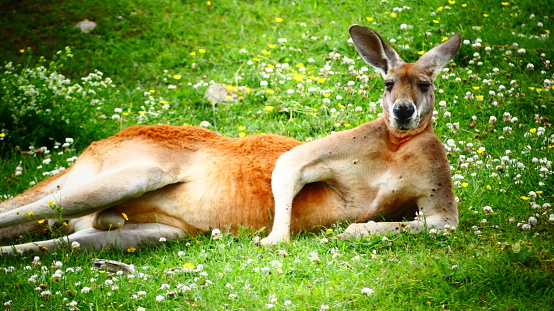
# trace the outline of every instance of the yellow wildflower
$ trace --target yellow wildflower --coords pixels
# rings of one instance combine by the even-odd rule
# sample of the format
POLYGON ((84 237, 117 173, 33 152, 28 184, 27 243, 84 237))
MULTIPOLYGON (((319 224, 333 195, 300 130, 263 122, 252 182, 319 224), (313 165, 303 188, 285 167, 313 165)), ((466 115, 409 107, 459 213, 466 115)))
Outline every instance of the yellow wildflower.
POLYGON ((529 198, 525 196, 520 196, 520 199, 525 200, 529 200, 529 198))
POLYGON ((502 5, 506 6, 510 4, 509 2, 501 2, 502 5))
POLYGON ((467 3, 465 3, 460 6, 464 7, 467 7, 467 3))
POLYGON ((182 77, 182 75, 177 75, 179 74, 175 75, 174 74, 173 78, 178 80, 179 79, 183 78, 182 77))
POLYGON ((184 269, 191 270, 195 268, 195 267, 192 263, 188 263, 188 262, 182 265, 184 266, 182 266, 184 269))
POLYGON ((42 224, 46 221, 43 219, 36 222, 39 224, 42 224))
POLYGON ((273 90, 269 90, 269 89, 265 91, 269 94, 274 94, 275 91, 273 90))
POLYGON ((536 133, 537 131, 537 129, 535 128, 533 128, 528 131, 531 133, 536 133))
POLYGON ((389 15, 393 18, 396 18, 397 17, 397 13, 394 12, 389 15))
POLYGON ((284 19, 279 17, 276 17, 275 20, 277 23, 280 23, 284 21, 284 19))
POLYGON ((237 128, 241 131, 247 130, 245 129, 248 127, 245 126, 240 126, 237 128))
POLYGON ((48 200, 47 203, 50 207, 51 206, 55 204, 55 202, 50 200, 48 200))
POLYGON ((276 46, 275 44, 274 44, 268 44, 268 47, 272 49, 277 47, 276 46))
POLYGON ((265 106, 264 110, 265 109, 267 111, 273 111, 274 109, 274 107, 272 106, 265 106))
POLYGON ((244 132, 240 132, 239 135, 239 137, 245 137, 246 135, 246 133, 244 132))
POLYGON ((370 22, 374 20, 374 18, 372 17, 366 17, 366 20, 370 22))
POLYGON ((455 4, 457 2, 453 0, 448 0, 448 3, 451 5, 455 4))
POLYGON ((492 187, 490 185, 486 185, 486 189, 488 190, 492 190, 492 187))
POLYGON ((466 188, 467 186, 468 188, 469 184, 470 183, 464 182, 460 185, 462 185, 462 187, 466 188))
POLYGON ((24 53, 25 51, 25 49, 20 49, 19 51, 20 53, 24 53))
POLYGON ((27 213, 29 216, 33 216, 36 214, 32 211, 31 211, 27 213))
POLYGON ((489 17, 489 14, 485 14, 487 13, 483 14, 484 17, 489 17))
POLYGON ((127 221, 129 220, 127 215, 125 214, 127 213, 121 213, 124 219, 127 221))
POLYGON ((290 74, 293 79, 297 81, 302 81, 305 76, 305 75, 300 74, 296 73, 292 73, 290 74))
POLYGON ((318 78, 317 81, 321 83, 324 83, 326 80, 326 78, 318 78))
POLYGON ((136 250, 136 248, 131 246, 131 248, 130 246, 127 250, 127 252, 132 253, 130 252, 135 252, 136 250))
POLYGON ((427 52, 423 50, 421 51, 416 52, 420 55, 422 55, 426 53, 427 52))
POLYGON ((204 53, 206 53, 206 50, 204 49, 199 49, 198 51, 203 54, 204 53))
POLYGON ((271 54, 271 52, 266 50, 262 50, 261 53, 265 55, 267 55, 271 54))
POLYGON ((196 56, 196 52, 194 51, 192 52, 190 52, 191 57, 192 56, 196 56))
POLYGON ((299 63, 294 66, 298 68, 304 67, 304 64, 303 63, 299 63))

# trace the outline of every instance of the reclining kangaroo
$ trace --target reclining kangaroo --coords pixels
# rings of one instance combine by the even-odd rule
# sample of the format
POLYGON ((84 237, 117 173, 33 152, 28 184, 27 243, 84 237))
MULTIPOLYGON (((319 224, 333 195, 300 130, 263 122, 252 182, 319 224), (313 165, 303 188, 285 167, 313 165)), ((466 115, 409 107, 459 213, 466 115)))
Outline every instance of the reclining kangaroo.
POLYGON ((458 225, 458 211, 452 187, 450 169, 443 146, 432 130, 432 114, 435 100, 433 82, 459 49, 461 38, 457 33, 425 54, 416 63, 406 63, 374 30, 354 24, 349 31, 360 56, 384 76, 383 114, 374 121, 307 143, 301 143, 291 138, 273 135, 257 135, 241 138, 227 138, 203 128, 161 125, 129 127, 112 137, 91 144, 71 168, 38 184, 22 194, 0 204, 0 229, 5 242, 35 225, 38 220, 55 218, 55 207, 61 207, 62 218, 68 219, 69 236, 60 239, 2 247, 0 253, 54 249, 62 244, 76 242, 88 249, 115 247, 122 249, 157 242, 160 237, 188 236, 218 228, 232 233, 242 226, 255 230, 272 227, 270 234, 259 242, 263 245, 271 245, 289 240, 291 232, 314 229, 340 222, 353 222, 339 238, 345 239, 375 234, 380 235, 405 231, 416 233, 429 228, 439 229, 458 225), (405 220, 398 222, 366 222, 380 219, 405 220))

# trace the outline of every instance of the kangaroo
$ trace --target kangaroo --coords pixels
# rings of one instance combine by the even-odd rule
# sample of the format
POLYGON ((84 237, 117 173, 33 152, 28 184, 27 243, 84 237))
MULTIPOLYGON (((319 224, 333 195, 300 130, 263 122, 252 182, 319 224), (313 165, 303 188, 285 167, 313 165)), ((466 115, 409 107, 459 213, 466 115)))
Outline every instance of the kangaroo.
POLYGON ((452 187, 450 167, 442 144, 433 131, 434 80, 460 48, 461 36, 456 34, 427 52, 416 63, 406 63, 373 29, 353 24, 349 30, 355 46, 362 58, 384 77, 383 114, 378 118, 352 129, 343 131, 306 143, 278 135, 256 135, 240 138, 227 138, 204 128, 162 125, 132 126, 111 137, 91 144, 71 168, 36 185, 13 199, 0 203, 0 234, 6 242, 26 230, 33 228, 38 220, 60 217, 67 220, 69 235, 59 239, 1 247, 0 253, 51 250, 75 242, 87 249, 118 248, 123 250, 143 244, 157 243, 161 237, 180 237, 193 236, 217 228, 233 233, 244 226, 252 230, 272 228, 268 236, 258 242, 265 246, 289 241, 291 233, 321 228, 339 222, 352 222, 338 238, 346 239, 408 231, 414 233, 430 228, 440 229, 458 224, 458 210, 452 187))

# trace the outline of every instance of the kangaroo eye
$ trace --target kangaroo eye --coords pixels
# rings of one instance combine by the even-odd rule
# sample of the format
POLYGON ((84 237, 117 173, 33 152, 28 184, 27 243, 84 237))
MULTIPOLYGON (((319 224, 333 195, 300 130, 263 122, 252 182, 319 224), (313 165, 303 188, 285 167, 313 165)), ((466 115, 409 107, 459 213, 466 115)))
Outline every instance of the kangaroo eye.
POLYGON ((391 91, 394 85, 394 82, 392 81, 385 81, 384 83, 387 90, 387 91, 391 91))
POLYGON ((427 82, 421 82, 419 83, 418 84, 418 85, 421 89, 423 91, 427 91, 431 85, 431 83, 427 82))

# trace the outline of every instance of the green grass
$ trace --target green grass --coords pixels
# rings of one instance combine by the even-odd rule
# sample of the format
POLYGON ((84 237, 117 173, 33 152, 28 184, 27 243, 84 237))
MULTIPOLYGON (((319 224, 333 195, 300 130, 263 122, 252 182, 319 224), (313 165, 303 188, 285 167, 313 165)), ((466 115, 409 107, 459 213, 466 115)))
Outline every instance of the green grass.
POLYGON ((0 301, 13 310, 57 309, 139 310, 238 309, 318 310, 327 308, 341 310, 544 310, 554 308, 554 227, 552 162, 554 158, 553 97, 548 81, 553 80, 553 11, 548 1, 517 2, 509 1, 376 1, 366 2, 340 1, 222 1, 110 1, 0 1, 0 59, 12 63, 15 69, 0 68, 0 195, 2 199, 19 194, 52 172, 69 166, 68 159, 78 155, 91 141, 112 135, 120 129, 137 123, 198 124, 206 120, 217 133, 233 136, 267 133, 287 135, 303 141, 353 127, 378 117, 383 80, 363 63, 348 40, 348 26, 359 23, 373 28, 393 44, 404 60, 412 61, 454 32, 460 32, 466 42, 449 68, 448 78, 438 78, 435 130, 447 148, 460 209, 460 227, 448 236, 430 233, 370 238, 346 242, 333 240, 321 242, 343 231, 346 225, 337 225, 332 232, 293 236, 292 243, 269 249, 252 246, 252 233, 215 240, 210 236, 167 242, 129 252, 105 251, 82 253, 69 250, 39 254, 41 264, 33 263, 33 255, 0 259, 0 301), (229 103, 213 105, 203 98, 210 81, 251 88, 229 103), (91 269, 92 258, 106 258, 132 264, 149 278, 123 276, 91 269), (47 84, 52 78, 31 78, 24 70, 38 67, 64 75, 71 83, 57 89, 47 84), (87 85, 80 79, 98 70, 113 81, 114 87, 87 85), (98 28, 84 35, 73 25, 86 18, 98 23, 98 28), (66 97, 68 87, 77 83, 94 92, 66 97), (27 96, 18 86, 34 84, 45 96, 27 96), (168 274, 165 270, 185 266, 203 267, 202 271, 168 274), (72 57, 61 54, 70 45, 72 57), (30 111, 16 118, 11 115, 22 111, 30 111), (63 145, 69 137, 75 142, 63 145))

